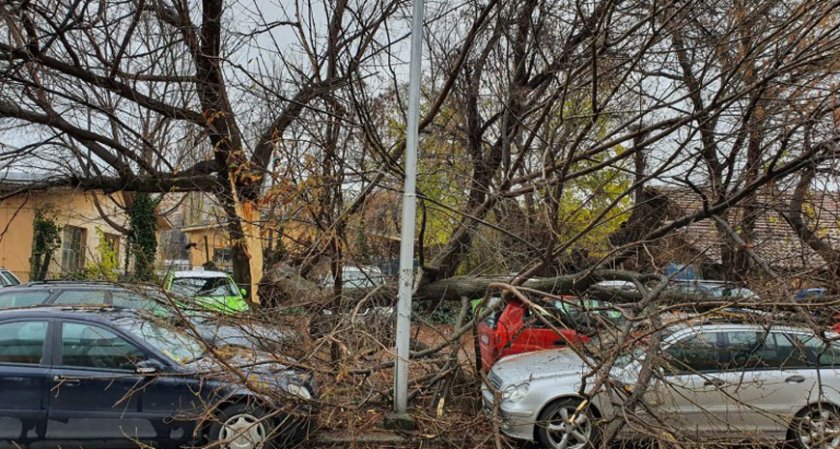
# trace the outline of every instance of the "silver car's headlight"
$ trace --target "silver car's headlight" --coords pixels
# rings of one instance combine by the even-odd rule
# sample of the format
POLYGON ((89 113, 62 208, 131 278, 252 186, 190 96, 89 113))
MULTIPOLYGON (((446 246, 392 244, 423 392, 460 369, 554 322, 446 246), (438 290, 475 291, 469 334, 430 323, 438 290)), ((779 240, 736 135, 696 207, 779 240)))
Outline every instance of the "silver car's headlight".
POLYGON ((511 385, 503 389, 502 394, 502 400, 505 402, 515 402, 520 400, 524 398, 527 394, 529 390, 530 384, 529 382, 522 382, 524 383, 511 385))
POLYGON ((301 398, 307 400, 311 399, 311 394, 307 388, 303 386, 295 384, 288 384, 285 388, 288 393, 292 394, 301 398))

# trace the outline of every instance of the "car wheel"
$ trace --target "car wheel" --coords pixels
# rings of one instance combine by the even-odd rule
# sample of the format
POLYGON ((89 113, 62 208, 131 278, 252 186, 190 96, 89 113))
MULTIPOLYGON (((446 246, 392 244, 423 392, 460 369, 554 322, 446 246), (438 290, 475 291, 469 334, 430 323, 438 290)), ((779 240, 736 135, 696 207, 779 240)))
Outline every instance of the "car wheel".
POLYGON ((836 407, 826 404, 820 404, 806 408, 794 418, 787 437, 793 446, 802 449, 835 449, 840 448, 840 413, 836 407))
POLYGON ((543 409, 539 416, 536 429, 536 437, 538 442, 545 447, 556 449, 583 449, 596 447, 599 435, 594 422, 595 416, 591 407, 586 407, 579 411, 578 409, 582 402, 578 399, 564 399, 553 402, 543 409))
POLYGON ((209 442, 211 446, 218 447, 222 449, 269 449, 273 447, 271 441, 275 429, 271 424, 272 418, 266 418, 267 414, 263 409, 245 404, 234 404, 223 409, 218 415, 209 430, 209 442))

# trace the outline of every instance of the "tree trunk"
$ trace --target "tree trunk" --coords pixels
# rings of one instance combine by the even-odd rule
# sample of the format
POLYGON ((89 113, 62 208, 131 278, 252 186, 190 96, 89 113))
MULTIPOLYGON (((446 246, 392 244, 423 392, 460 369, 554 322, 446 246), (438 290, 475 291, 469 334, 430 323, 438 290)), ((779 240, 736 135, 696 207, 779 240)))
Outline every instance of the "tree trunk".
POLYGON ((824 260, 827 266, 827 270, 831 277, 832 284, 833 286, 840 277, 840 251, 834 248, 830 243, 819 236, 815 231, 811 229, 803 216, 802 209, 806 200, 806 196, 813 180, 816 174, 816 167, 811 166, 804 169, 800 179, 794 191, 788 210, 787 221, 801 239, 824 260))

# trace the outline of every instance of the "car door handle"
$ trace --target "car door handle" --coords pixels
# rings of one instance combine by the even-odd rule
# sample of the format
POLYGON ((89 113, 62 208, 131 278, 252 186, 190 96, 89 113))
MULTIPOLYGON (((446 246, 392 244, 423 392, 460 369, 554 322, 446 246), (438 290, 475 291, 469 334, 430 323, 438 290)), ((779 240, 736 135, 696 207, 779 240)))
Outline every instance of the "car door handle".
POLYGON ((706 386, 712 386, 719 387, 725 384, 723 380, 715 378, 709 378, 705 380, 703 385, 706 386))
POLYGON ((801 375, 793 375, 791 376, 786 378, 785 381, 787 383, 801 383, 805 381, 805 377, 801 375))
POLYGON ((61 386, 74 387, 80 385, 80 379, 76 378, 66 377, 61 375, 57 375, 53 377, 53 381, 58 382, 60 387, 61 386))
POLYGON ((554 345, 560 345, 564 346, 567 345, 567 340, 563 339, 559 339, 554 341, 554 345))

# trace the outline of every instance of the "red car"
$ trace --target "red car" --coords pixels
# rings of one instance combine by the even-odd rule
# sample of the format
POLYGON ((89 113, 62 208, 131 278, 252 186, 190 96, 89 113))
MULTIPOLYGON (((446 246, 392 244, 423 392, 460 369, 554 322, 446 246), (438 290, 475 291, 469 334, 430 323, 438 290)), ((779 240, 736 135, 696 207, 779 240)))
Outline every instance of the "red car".
POLYGON ((554 301, 542 305, 549 314, 544 317, 560 332, 555 332, 528 307, 518 299, 511 300, 502 308, 493 312, 478 324, 478 334, 482 367, 486 373, 499 358, 509 355, 588 342, 594 331, 592 314, 597 314, 598 318, 617 323, 623 317, 619 311, 606 309, 608 304, 594 300, 581 300, 573 296, 565 296, 563 301, 554 301))

